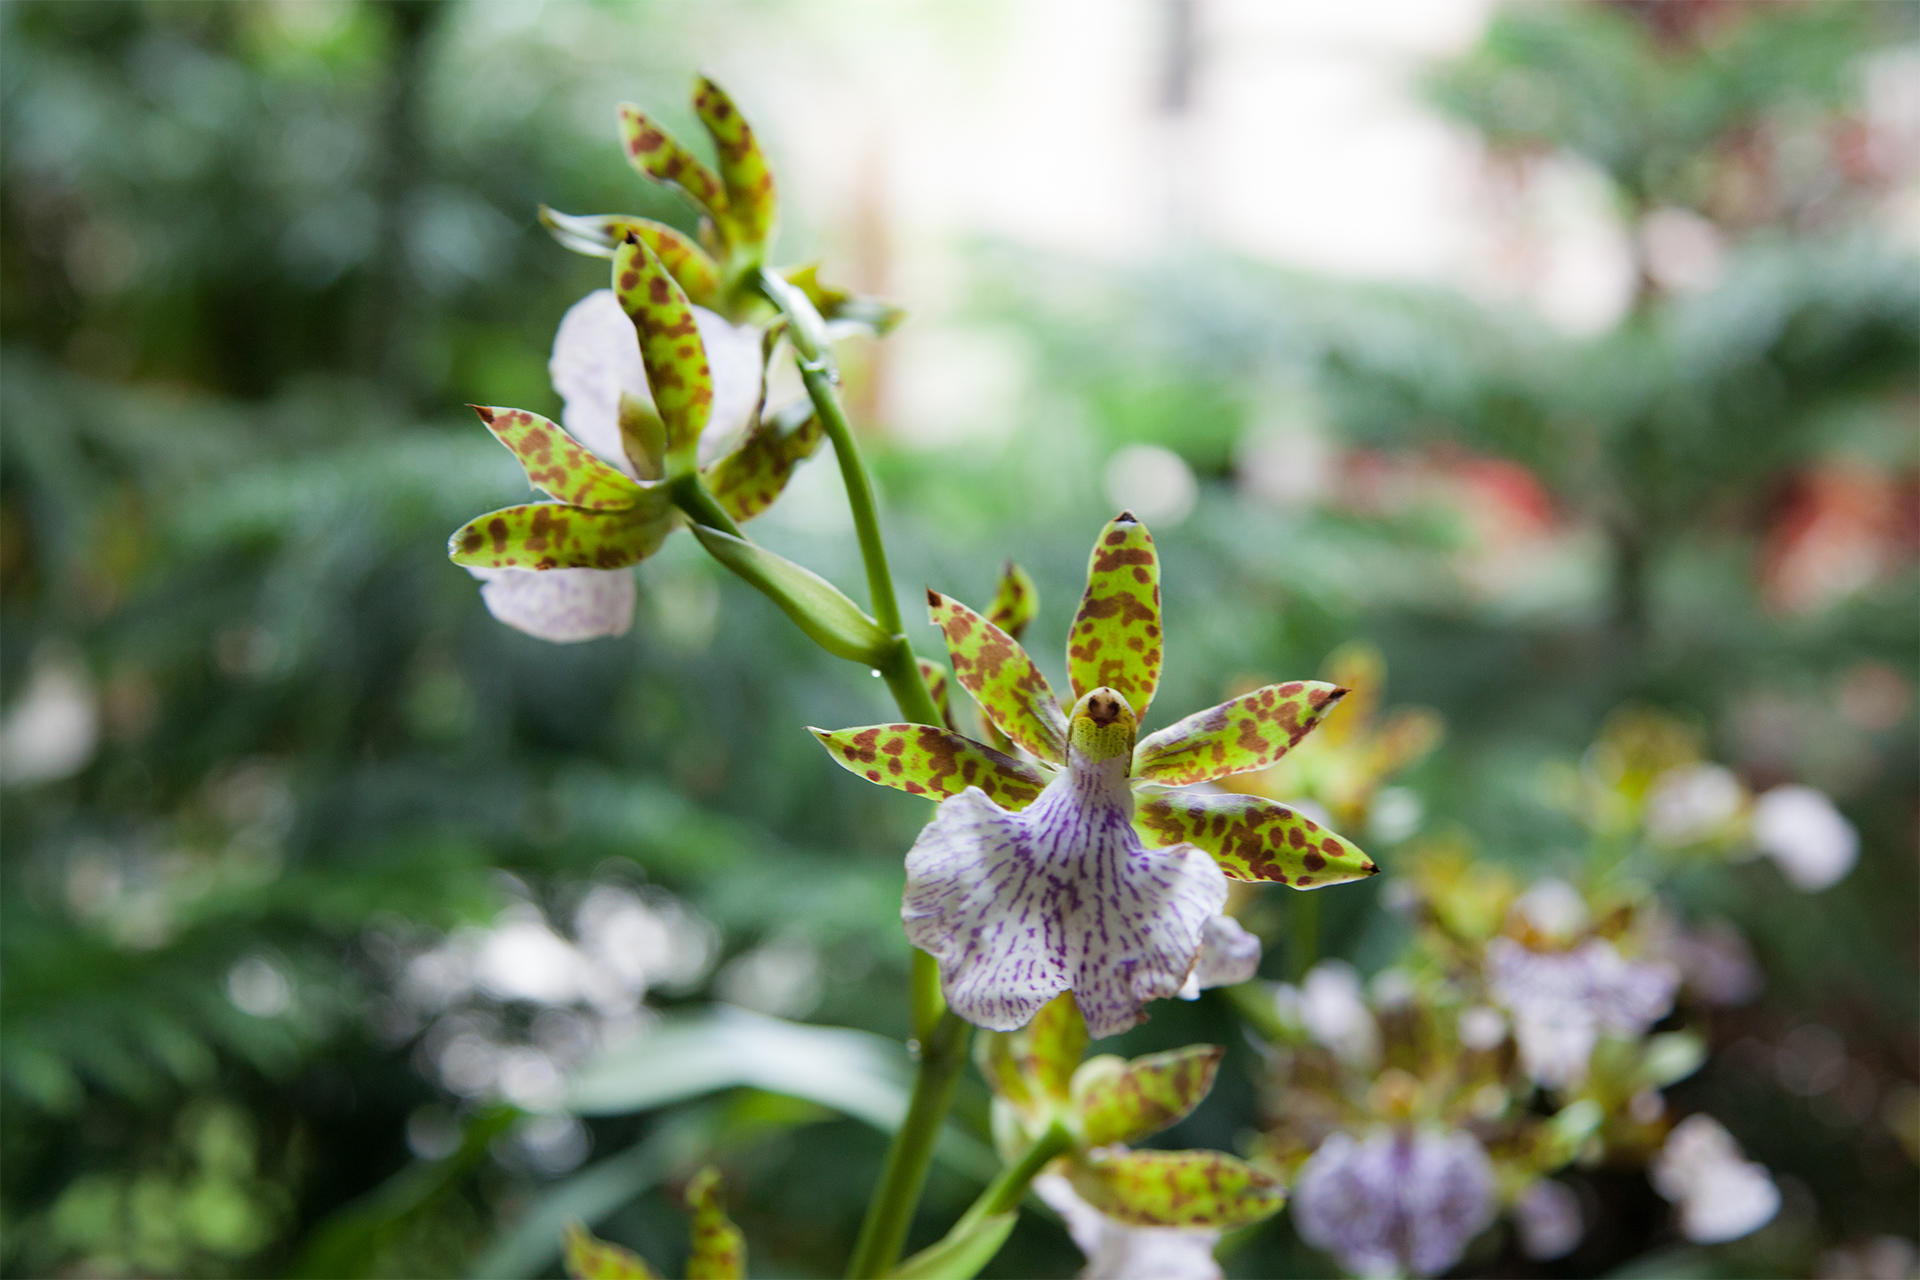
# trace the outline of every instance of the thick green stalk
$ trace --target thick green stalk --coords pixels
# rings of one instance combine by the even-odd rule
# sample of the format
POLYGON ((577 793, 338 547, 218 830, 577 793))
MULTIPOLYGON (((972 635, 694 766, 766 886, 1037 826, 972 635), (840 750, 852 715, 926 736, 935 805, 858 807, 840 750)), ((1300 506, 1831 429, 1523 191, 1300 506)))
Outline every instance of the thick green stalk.
POLYGON ((942 1013, 930 1034, 921 1040, 918 1068, 907 1112, 894 1137, 846 1271, 851 1280, 873 1280, 891 1269, 900 1256, 923 1185, 930 1160, 966 1058, 971 1027, 948 1010, 942 1013))
POLYGON ((1005 1168, 973 1204, 955 1227, 957 1231, 981 1218, 1009 1211, 1019 1206, 1032 1181, 1052 1160, 1074 1148, 1074 1139, 1066 1126, 1055 1120, 1019 1160, 1005 1168))
POLYGON ((690 518, 700 524, 726 533, 732 536, 744 538, 742 531, 702 482, 697 472, 690 472, 671 481, 670 489, 675 505, 690 518))

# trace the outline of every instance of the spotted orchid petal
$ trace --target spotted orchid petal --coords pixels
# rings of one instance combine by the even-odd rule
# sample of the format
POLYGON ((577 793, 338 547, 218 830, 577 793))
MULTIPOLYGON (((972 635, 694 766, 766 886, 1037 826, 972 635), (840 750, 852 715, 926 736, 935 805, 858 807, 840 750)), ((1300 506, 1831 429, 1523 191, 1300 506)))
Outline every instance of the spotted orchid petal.
POLYGON ((731 245, 761 247, 771 238, 777 210, 774 179, 753 131, 730 98, 712 80, 703 76, 697 80, 693 101, 694 111, 716 145, 726 205, 721 218, 731 245))
POLYGON ((628 238, 616 251, 612 269, 613 288, 621 307, 638 332, 640 353, 655 407, 666 429, 669 466, 689 467, 695 457, 699 441, 713 414, 714 380, 706 349, 686 295, 652 251, 636 238, 628 238))
POLYGON ((633 573, 626 570, 560 569, 546 571, 474 568, 469 571, 482 581, 481 596, 488 610, 498 621, 537 638, 556 643, 572 643, 625 634, 632 624, 636 595, 633 573))
POLYGON ((505 508, 475 518, 455 532, 449 541, 449 556, 456 563, 477 568, 566 569, 618 569, 651 556, 674 526, 675 510, 662 490, 645 489, 634 507, 612 511, 583 509, 556 503, 534 503, 505 508))
POLYGON ((1124 1151, 1091 1153, 1068 1164, 1068 1177, 1075 1191, 1095 1210, 1131 1226, 1232 1229, 1261 1221, 1276 1212, 1284 1202, 1284 1192, 1276 1182, 1247 1163, 1218 1151, 1124 1151))
POLYGON ((1203 989, 1235 985, 1251 980, 1256 974, 1262 954, 1261 941, 1230 916, 1220 915, 1209 921, 1203 933, 1200 956, 1180 994, 1182 999, 1195 1000, 1203 989))
POLYGON ((570 1280, 657 1280, 658 1274, 640 1256, 625 1248, 599 1239, 577 1221, 566 1224, 563 1240, 563 1269, 570 1280))
POLYGON ((685 1188, 685 1199, 692 1212, 692 1246, 684 1269, 690 1280, 742 1280, 746 1270, 746 1247, 744 1235, 725 1213, 718 1170, 708 1165, 695 1174, 685 1188))
POLYGON ((634 479, 603 460, 548 419, 524 410, 471 406, 489 431, 519 459, 530 483, 566 505, 597 510, 616 510, 631 507, 642 497, 642 487, 634 479))
POLYGON ((1004 565, 994 595, 986 614, 987 620, 1018 641, 1037 611, 1038 605, 1037 588, 1026 571, 1009 559, 1004 565))
POLYGON ((706 469, 706 484, 718 503, 736 520, 744 523, 762 513, 780 496, 799 463, 816 453, 825 437, 817 416, 801 408, 796 413, 765 418, 755 425, 737 447, 706 469))
POLYGON ((930 617, 946 638, 955 676, 1012 742, 1042 760, 1058 763, 1065 758, 1067 721, 1056 696, 1026 651, 1007 633, 961 603, 930 590, 927 597, 930 617))
POLYGON ((1123 512, 1104 528, 1090 556, 1087 586, 1069 632, 1067 656, 1072 687, 1076 699, 1095 687, 1111 687, 1125 697, 1138 716, 1144 717, 1156 689, 1160 673, 1162 648, 1158 562, 1151 534, 1130 512, 1123 512))
POLYGON ((819 264, 815 262, 781 272, 782 277, 810 301, 826 323, 829 339, 859 334, 877 337, 885 335, 905 317, 904 309, 879 298, 855 294, 847 290, 825 284, 818 277, 819 264))
POLYGON ((1221 1280, 1223 1272, 1213 1253, 1221 1234, 1218 1230, 1139 1227, 1126 1225, 1097 1211, 1076 1193, 1065 1174, 1048 1173, 1034 1179, 1032 1190, 1059 1213, 1074 1243, 1086 1257, 1086 1265, 1080 1274, 1081 1280, 1135 1280, 1143 1276, 1157 1280, 1221 1280))
POLYGON ((1073 1079, 1073 1097, 1087 1147, 1130 1143, 1171 1126, 1191 1112, 1210 1091, 1224 1050, 1217 1046, 1200 1045, 1151 1055, 1128 1061, 1112 1055, 1097 1056, 1081 1066, 1073 1079))
POLYGON ((631 164, 645 177, 678 187, 719 223, 729 212, 725 189, 718 176, 635 105, 623 102, 619 108, 619 123, 624 150, 631 164))
POLYGON ((1187 786, 1272 765, 1318 724, 1346 694, 1340 687, 1313 680, 1267 686, 1187 717, 1143 739, 1135 751, 1134 773, 1141 781, 1187 786))
POLYGON ((1197 958, 1203 927, 1225 901, 1226 879, 1201 849, 1187 845, 1148 850, 1134 829, 1126 767, 1133 740, 1133 713, 1113 690, 1097 689, 1081 699, 1070 722, 1068 766, 1026 810, 1010 813, 973 787, 945 801, 907 856, 907 884, 902 916, 910 941, 937 960, 948 1005, 969 1021, 998 1031, 1021 1027, 1062 990, 1072 990, 1091 1037, 1116 1034, 1143 1020, 1145 1002, 1177 994, 1197 958))
POLYGON ((992 802, 1012 807, 1024 807, 1038 798, 1048 783, 1048 775, 1035 765, 1017 759, 949 731, 929 726, 902 723, 850 728, 834 732, 810 730, 844 768, 870 781, 918 795, 956 796, 971 787, 980 789, 992 802))
POLYGON ((626 214, 568 215, 542 205, 537 213, 542 224, 560 245, 583 255, 611 259, 622 241, 631 235, 640 239, 654 252, 697 307, 714 308, 722 298, 722 284, 718 265, 694 240, 667 224, 626 214))
POLYGON ((1377 865, 1353 844, 1297 811, 1264 797, 1165 790, 1143 787, 1137 793, 1135 823, 1150 843, 1168 845, 1191 843, 1211 853, 1227 876, 1240 881, 1267 881, 1299 888, 1322 887, 1371 876, 1379 871, 1377 865))
POLYGON ((944 726, 951 731, 955 729, 949 698, 949 679, 946 669, 934 661, 923 658, 916 658, 916 668, 944 726))

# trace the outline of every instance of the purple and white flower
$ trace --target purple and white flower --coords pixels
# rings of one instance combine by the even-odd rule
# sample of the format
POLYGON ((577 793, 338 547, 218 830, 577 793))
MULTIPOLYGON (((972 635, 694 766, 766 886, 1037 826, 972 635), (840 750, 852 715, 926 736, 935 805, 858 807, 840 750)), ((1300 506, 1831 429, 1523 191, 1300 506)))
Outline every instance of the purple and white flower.
POLYGON ((1669 964, 1627 961, 1608 940, 1592 937, 1569 951, 1537 952, 1510 938, 1500 937, 1487 944, 1486 972, 1492 997, 1512 1015, 1514 1034, 1524 1067, 1539 1084, 1565 1088, 1585 1079, 1592 1053, 1601 1035, 1637 1036, 1644 1033, 1671 1010, 1679 979, 1677 970, 1669 964))
POLYGON ((1080 1273, 1082 1280, 1219 1280, 1224 1273, 1213 1255, 1222 1232, 1208 1229, 1131 1226, 1099 1212, 1079 1196, 1065 1176, 1050 1172, 1034 1179, 1032 1190, 1060 1214, 1072 1239, 1086 1257, 1086 1266, 1080 1273))
POLYGON ((1328 1138, 1302 1167, 1292 1190, 1294 1223, 1304 1241, 1333 1255, 1345 1269, 1360 1276, 1434 1275, 1455 1265, 1471 1239, 1492 1222, 1497 1210, 1495 1173, 1483 1148, 1468 1134, 1402 1130, 1379 1132, 1361 1141, 1341 1132, 1328 1138))

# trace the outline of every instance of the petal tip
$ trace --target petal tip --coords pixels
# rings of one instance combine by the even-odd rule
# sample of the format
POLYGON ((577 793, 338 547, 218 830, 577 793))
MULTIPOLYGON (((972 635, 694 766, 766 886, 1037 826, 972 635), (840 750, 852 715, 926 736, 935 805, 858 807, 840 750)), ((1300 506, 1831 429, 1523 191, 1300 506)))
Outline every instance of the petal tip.
POLYGON ((1113 523, 1118 524, 1139 524, 1138 518, 1129 510, 1124 510, 1115 517, 1113 523))

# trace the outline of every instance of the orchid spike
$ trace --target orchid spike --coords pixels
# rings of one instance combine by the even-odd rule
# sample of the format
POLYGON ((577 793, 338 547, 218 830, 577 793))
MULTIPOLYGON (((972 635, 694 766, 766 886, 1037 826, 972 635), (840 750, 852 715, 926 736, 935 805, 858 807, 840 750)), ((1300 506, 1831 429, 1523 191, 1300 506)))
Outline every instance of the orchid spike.
POLYGON ((1144 1003, 1190 989, 1190 978, 1244 981, 1256 957, 1249 934, 1217 925, 1228 878, 1314 888, 1373 875, 1379 868, 1351 843, 1284 805, 1262 798, 1176 792, 1155 783, 1199 783, 1272 764, 1324 719, 1344 690, 1312 681, 1272 686, 1188 718, 1139 742, 1137 709, 1156 689, 1161 662, 1159 566, 1150 534, 1131 514, 1123 513, 1103 530, 1090 561, 1088 585, 1070 634, 1069 665, 1077 700, 1068 711, 1028 653, 1008 630, 950 598, 929 591, 930 616, 947 640, 954 676, 1019 754, 978 743, 940 727, 897 724, 815 733, 843 766, 875 783, 945 800, 907 857, 908 879, 903 918, 910 940, 940 961, 947 1001, 964 1018, 995 1030, 1019 1028, 1060 991, 1072 990, 1093 1036, 1112 1035, 1144 1019, 1144 1003), (1207 941, 1232 953, 1218 964, 1201 965, 1207 941))

